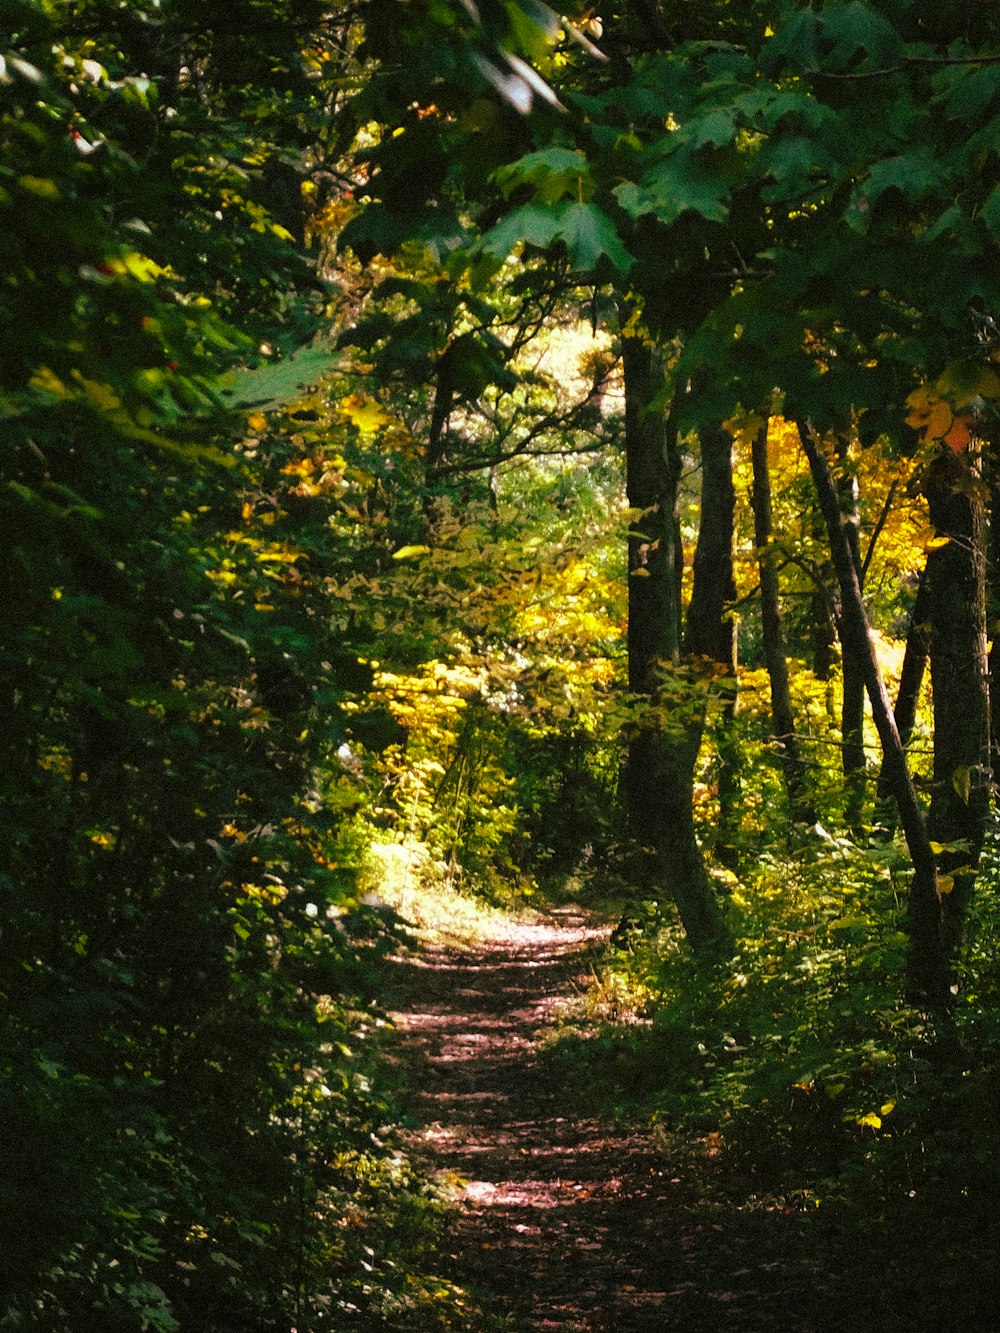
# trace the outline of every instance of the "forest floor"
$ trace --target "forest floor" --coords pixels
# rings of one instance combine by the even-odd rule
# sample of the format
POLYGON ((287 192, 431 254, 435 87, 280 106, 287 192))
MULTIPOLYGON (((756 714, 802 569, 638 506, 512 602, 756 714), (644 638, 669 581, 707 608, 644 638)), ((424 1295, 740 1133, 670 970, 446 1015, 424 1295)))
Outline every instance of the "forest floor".
POLYGON ((545 1050, 545 1034, 577 1007, 608 928, 581 910, 564 908, 536 918, 510 918, 494 932, 464 944, 432 943, 394 964, 392 1005, 397 1056, 405 1070, 404 1106, 413 1127, 411 1148, 431 1173, 453 1182, 459 1197, 445 1240, 449 1275, 516 1329, 587 1333, 649 1333, 653 1330, 816 1330, 895 1327, 870 1256, 848 1283, 861 1305, 854 1308, 837 1289, 844 1263, 822 1248, 832 1237, 814 1235, 815 1214, 784 1201, 756 1195, 752 1181, 733 1179, 709 1140, 682 1142, 641 1124, 626 1126, 579 1109, 545 1050))

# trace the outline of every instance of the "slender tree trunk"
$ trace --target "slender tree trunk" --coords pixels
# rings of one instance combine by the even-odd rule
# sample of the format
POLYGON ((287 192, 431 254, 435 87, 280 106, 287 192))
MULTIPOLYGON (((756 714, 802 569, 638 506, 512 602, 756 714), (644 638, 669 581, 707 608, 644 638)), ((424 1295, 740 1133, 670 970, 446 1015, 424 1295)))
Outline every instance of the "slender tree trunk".
POLYGON ((930 605, 928 569, 926 565, 920 575, 909 625, 894 712, 897 727, 904 745, 908 745, 915 725, 917 707, 930 648, 930 605))
POLYGON ((824 589, 814 585, 811 596, 812 618, 812 670, 817 679, 824 681, 830 680, 835 657, 836 631, 829 598, 824 589))
MULTIPOLYGON (((855 834, 861 827, 865 799, 866 777, 866 764, 864 747, 865 647, 858 639, 853 617, 844 615, 842 607, 839 628, 842 650, 842 710, 841 714, 842 762, 846 792, 846 822, 855 834)), ((837 487, 842 515, 842 525, 862 591, 864 582, 860 550, 860 525, 857 481, 852 475, 842 475, 837 487)), ((847 452, 846 439, 839 437, 837 451, 842 462, 847 452)))
POLYGON ((693 586, 683 650, 690 655, 707 658, 733 672, 735 668, 736 642, 735 623, 727 612, 737 596, 732 563, 735 501, 731 436, 719 426, 699 428, 702 475, 700 528, 693 561, 693 586))
MULTIPOLYGON (((642 339, 625 336, 622 340, 626 408, 625 412, 627 492, 631 507, 644 512, 631 526, 637 535, 629 537, 629 688, 653 702, 661 700, 660 670, 680 664, 680 577, 682 561, 677 510, 680 463, 676 428, 652 406, 664 386, 657 353, 642 339)), ((623 782, 634 839, 641 849, 643 885, 652 896, 667 894, 675 900, 688 940, 698 953, 720 953, 728 942, 728 933, 698 846, 693 816, 693 785, 702 727, 700 708, 696 704, 664 718, 654 708, 640 721, 630 741, 623 782)))
MULTIPOLYGON (((916 719, 916 712, 930 648, 930 613, 929 584, 926 565, 920 576, 909 624, 894 713, 894 718, 903 746, 909 745, 916 719)), ((878 781, 878 797, 880 801, 890 800, 890 793, 884 776, 884 765, 878 781)))
POLYGON ((680 607, 677 571, 683 561, 678 539, 676 516, 680 468, 677 457, 676 434, 672 421, 650 407, 665 386, 651 348, 638 338, 622 338, 625 395, 626 490, 631 509, 642 511, 642 516, 631 523, 628 544, 628 654, 629 686, 633 693, 655 695, 658 662, 678 663, 680 654, 680 607))
POLYGON ((718 769, 717 784, 719 808, 719 820, 713 851, 717 861, 735 873, 739 873, 745 849, 740 833, 742 818, 742 756, 737 733, 737 721, 739 710, 738 678, 734 674, 731 694, 723 707, 717 743, 718 769))
POLYGON ((931 628, 930 656, 934 715, 934 756, 932 797, 928 820, 929 835, 938 843, 963 845, 939 854, 942 887, 951 887, 944 897, 945 941, 952 951, 960 941, 962 916, 970 898, 983 841, 990 786, 989 701, 986 644, 985 562, 985 514, 975 458, 942 451, 929 468, 925 488, 931 522, 938 534, 951 540, 929 552, 927 567, 931 628))
POLYGON ((838 493, 817 437, 806 423, 799 428, 826 524, 842 602, 842 614, 854 641, 864 649, 864 678, 883 752, 885 775, 897 805, 901 823, 915 871, 909 899, 910 952, 907 969, 913 989, 935 1010, 947 1010, 950 1000, 950 978, 944 939, 942 909, 933 850, 908 768, 905 751, 898 732, 873 643, 857 570, 845 526, 838 493))
POLYGON ((804 768, 796 734, 791 699, 786 647, 780 612, 777 561, 773 543, 772 501, 767 446, 767 424, 766 420, 751 444, 753 473, 752 494, 755 540, 758 556, 762 627, 765 659, 770 685, 772 720, 774 735, 781 748, 785 783, 793 818, 804 823, 815 823, 816 815, 804 792, 804 768))
MULTIPOLYGON (((812 574, 812 668, 814 676, 825 683, 824 704, 828 721, 831 727, 837 723, 833 670, 836 659, 837 625, 839 618, 839 595, 836 589, 836 579, 828 556, 818 561, 812 574)), ((825 525, 821 513, 814 509, 811 515, 813 536, 821 546, 825 546, 825 525)))
POLYGON ((738 851, 736 802, 738 798, 738 763, 734 749, 734 733, 737 704, 736 651, 736 625, 729 611, 736 597, 733 563, 733 541, 735 514, 735 491, 733 481, 733 446, 731 434, 716 425, 699 429, 701 460, 701 518, 693 565, 693 590, 688 612, 684 649, 688 657, 706 659, 723 669, 726 701, 720 721, 718 794, 720 809, 714 852, 723 863, 733 866, 738 851))
POLYGON ((990 689, 991 767, 994 774, 1000 773, 1000 460, 997 440, 992 440, 985 459, 989 470, 989 502, 990 506, 988 591, 989 597, 988 632, 992 640, 988 658, 990 689))

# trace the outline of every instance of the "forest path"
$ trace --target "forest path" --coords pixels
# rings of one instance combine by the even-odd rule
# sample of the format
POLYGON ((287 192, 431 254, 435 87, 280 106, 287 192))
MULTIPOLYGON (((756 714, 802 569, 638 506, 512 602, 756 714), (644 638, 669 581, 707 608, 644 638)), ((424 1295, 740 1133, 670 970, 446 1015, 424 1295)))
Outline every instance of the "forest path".
MULTIPOLYGON (((523 1328, 568 1333, 650 1333, 654 1330, 740 1330, 773 1327, 775 1298, 790 1295, 756 1268, 754 1227, 723 1239, 718 1221, 705 1213, 701 1181, 692 1169, 693 1151, 659 1143, 651 1132, 630 1132, 578 1114, 548 1066, 537 1040, 573 997, 607 931, 582 912, 566 909, 533 921, 511 920, 501 933, 466 946, 433 945, 394 965, 394 1021, 411 1085, 404 1105, 416 1122, 413 1148, 432 1172, 454 1173, 465 1181, 445 1246, 455 1268, 449 1275, 523 1328)), ((798 1333, 812 1327, 799 1319, 798 1333)))

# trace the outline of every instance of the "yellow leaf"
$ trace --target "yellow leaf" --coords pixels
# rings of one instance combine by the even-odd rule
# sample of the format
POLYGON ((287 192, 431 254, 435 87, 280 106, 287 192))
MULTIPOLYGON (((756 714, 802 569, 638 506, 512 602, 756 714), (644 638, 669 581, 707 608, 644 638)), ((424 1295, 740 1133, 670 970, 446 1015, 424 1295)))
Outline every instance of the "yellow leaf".
POLYGON ((80 386, 89 402, 101 412, 113 412, 121 407, 121 401, 110 387, 83 377, 78 371, 74 371, 71 376, 80 386))
POLYGON ((921 385, 907 396, 906 404, 910 411, 906 418, 908 424, 918 427, 928 413, 932 399, 927 386, 921 385))
POLYGON ((122 257, 122 262, 127 272, 141 282, 151 282, 168 272, 146 256, 138 252, 129 252, 122 257))
POLYGON ((939 875, 937 879, 937 885, 939 894, 944 895, 950 894, 954 889, 954 876, 950 874, 946 875, 939 875))
POLYGON ((255 412, 248 415, 247 420, 248 429, 255 432, 261 432, 265 430, 267 426, 267 421, 265 415, 259 412, 255 412))
POLYGON ((349 395, 340 401, 339 410, 362 434, 371 434, 391 423, 392 418, 377 402, 362 395, 349 395))
POLYGON ((630 571, 630 577, 641 577, 645 578, 650 576, 650 571, 645 566, 640 566, 630 571))
POLYGON ((48 366, 41 366, 30 379, 30 387, 41 390, 61 399, 72 397, 72 392, 58 376, 48 366))
POLYGON ((932 405, 928 414, 924 428, 927 439, 940 439, 946 436, 953 426, 954 414, 950 405, 944 401, 938 400, 932 405))
POLYGON ((57 199, 61 197, 60 191, 56 183, 51 179, 28 175, 19 177, 17 182, 21 189, 40 198, 57 199))
POLYGON ((274 550, 262 551, 256 557, 259 563, 284 563, 291 564, 302 558, 303 553, 283 550, 274 550))
POLYGON ((406 545, 394 552, 392 558, 395 560, 403 560, 430 553, 431 548, 426 545, 421 545, 406 545))
POLYGON ((880 1107, 880 1115, 883 1117, 889 1115, 896 1105, 896 1101, 893 1100, 888 1101, 880 1107))
POLYGON ((856 1122, 859 1126, 866 1127, 870 1127, 876 1130, 881 1128, 882 1124, 882 1118, 873 1112, 871 1112, 860 1117, 856 1117, 856 1122))

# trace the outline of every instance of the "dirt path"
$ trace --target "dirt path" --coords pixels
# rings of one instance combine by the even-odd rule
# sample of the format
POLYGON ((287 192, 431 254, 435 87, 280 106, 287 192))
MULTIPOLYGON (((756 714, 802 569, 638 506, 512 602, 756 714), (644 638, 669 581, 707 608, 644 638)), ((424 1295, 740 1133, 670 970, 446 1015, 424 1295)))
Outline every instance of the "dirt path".
POLYGON ((676 1329, 748 1329, 762 1326, 752 1311, 763 1295, 753 1276, 753 1259, 726 1242, 725 1281, 711 1280, 712 1223, 699 1213, 699 1186, 680 1157, 657 1145, 651 1134, 624 1134, 596 1121, 575 1116, 572 1101, 545 1071, 536 1038, 566 1002, 604 933, 582 915, 567 911, 531 924, 512 922, 504 934, 463 950, 437 947, 398 965, 395 1021, 407 1049, 416 1086, 407 1107, 417 1121, 416 1148, 433 1170, 456 1173, 467 1181, 449 1239, 456 1280, 481 1292, 492 1305, 527 1329, 629 1333, 676 1329))

